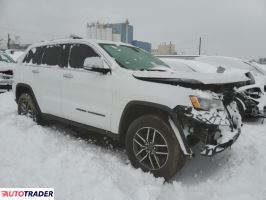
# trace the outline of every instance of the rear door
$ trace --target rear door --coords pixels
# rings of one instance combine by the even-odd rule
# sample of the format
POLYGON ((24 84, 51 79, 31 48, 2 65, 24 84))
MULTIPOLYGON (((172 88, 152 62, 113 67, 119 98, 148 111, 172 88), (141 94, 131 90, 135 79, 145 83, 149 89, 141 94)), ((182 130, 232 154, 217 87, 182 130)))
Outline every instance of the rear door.
POLYGON ((30 74, 31 74, 30 79, 30 84, 33 90, 41 110, 44 113, 50 114, 58 116, 61 116, 62 112, 61 111, 61 95, 62 79, 63 81, 62 74, 62 68, 64 64, 64 55, 67 50, 66 45, 49 45, 45 46, 39 47, 31 50, 33 52, 29 52, 29 57, 23 60, 27 63, 25 67, 27 67, 30 74))
POLYGON ((112 99, 112 76, 110 73, 105 75, 98 72, 90 71, 83 69, 84 60, 88 57, 98 57, 99 55, 94 49, 86 44, 72 44, 70 50, 69 64, 68 68, 64 69, 63 77, 62 92, 62 110, 65 118, 74 121, 91 126, 106 130, 110 130, 110 122, 112 99))

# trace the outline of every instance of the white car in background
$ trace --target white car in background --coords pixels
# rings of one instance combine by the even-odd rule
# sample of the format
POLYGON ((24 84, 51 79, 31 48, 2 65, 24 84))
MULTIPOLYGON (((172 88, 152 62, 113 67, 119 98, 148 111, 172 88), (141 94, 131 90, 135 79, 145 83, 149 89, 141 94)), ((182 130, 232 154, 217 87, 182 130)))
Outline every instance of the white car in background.
POLYGON ((0 93, 7 91, 12 89, 13 77, 13 73, 15 61, 9 56, 5 53, 4 52, 0 52, 0 93))
MULTIPOLYGON (((241 88, 239 88, 243 91, 245 91, 245 94, 257 104, 259 114, 258 112, 257 116, 261 115, 265 116, 266 108, 266 71, 261 67, 253 62, 250 62, 247 60, 232 57, 216 56, 201 56, 194 59, 194 60, 203 62, 224 68, 227 71, 234 69, 248 70, 250 72, 249 76, 253 81, 251 84, 241 88)), ((252 114, 256 115, 256 112, 252 114)))
POLYGON ((241 85, 237 90, 245 94, 241 96, 241 101, 239 101, 241 107, 243 107, 239 109, 242 110, 242 116, 253 117, 265 117, 266 101, 266 75, 265 77, 266 72, 254 63, 253 63, 236 58, 229 57, 213 56, 190 56, 189 58, 185 57, 170 57, 158 56, 162 60, 176 70, 183 71, 191 71, 205 73, 216 73, 241 74, 246 74, 251 80, 249 85, 241 85))
POLYGON ((10 57, 11 57, 16 63, 20 56, 22 56, 24 53, 25 52, 21 50, 17 50, 9 49, 4 51, 6 52, 5 53, 10 57))

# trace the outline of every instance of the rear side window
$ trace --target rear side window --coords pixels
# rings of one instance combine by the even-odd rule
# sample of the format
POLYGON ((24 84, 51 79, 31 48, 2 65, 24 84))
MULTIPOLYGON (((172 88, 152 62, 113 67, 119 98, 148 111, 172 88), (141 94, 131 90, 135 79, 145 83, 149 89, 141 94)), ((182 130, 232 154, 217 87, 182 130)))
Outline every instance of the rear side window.
POLYGON ((49 65, 52 66, 56 65, 60 66, 61 59, 62 55, 62 49, 61 45, 49 45, 45 47, 44 53, 42 58, 42 62, 41 63, 45 65, 49 65))
POLYGON ((42 64, 54 66, 55 65, 57 65, 61 67, 67 67, 68 65, 68 60, 70 48, 70 44, 59 44, 57 45, 52 45, 37 47, 33 48, 28 52, 23 61, 23 63, 28 63, 38 65, 42 64))
POLYGON ((69 64, 71 68, 83 68, 84 62, 86 58, 91 57, 99 57, 99 55, 90 47, 84 44, 74 44, 71 46, 70 55, 69 64))

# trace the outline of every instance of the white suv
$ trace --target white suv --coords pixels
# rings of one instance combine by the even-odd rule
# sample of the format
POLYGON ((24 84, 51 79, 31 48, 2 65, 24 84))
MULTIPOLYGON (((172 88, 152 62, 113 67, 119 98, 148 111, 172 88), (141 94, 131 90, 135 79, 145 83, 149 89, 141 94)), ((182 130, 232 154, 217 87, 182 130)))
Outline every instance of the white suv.
POLYGON ((192 144, 201 141, 203 145, 201 155, 210 156, 222 151, 233 144, 240 134, 241 119, 234 101, 234 94, 233 90, 234 84, 249 80, 245 77, 228 77, 212 75, 214 77, 206 77, 201 74, 174 72, 165 63, 146 52, 131 45, 106 41, 96 41, 81 39, 68 39, 40 43, 30 47, 20 59, 14 73, 13 89, 18 107, 18 114, 30 116, 39 124, 45 119, 54 119, 102 134, 106 134, 118 140, 125 145, 128 156, 133 166, 151 172, 156 176, 160 176, 169 179, 185 164, 186 158, 194 155, 191 149, 192 144))

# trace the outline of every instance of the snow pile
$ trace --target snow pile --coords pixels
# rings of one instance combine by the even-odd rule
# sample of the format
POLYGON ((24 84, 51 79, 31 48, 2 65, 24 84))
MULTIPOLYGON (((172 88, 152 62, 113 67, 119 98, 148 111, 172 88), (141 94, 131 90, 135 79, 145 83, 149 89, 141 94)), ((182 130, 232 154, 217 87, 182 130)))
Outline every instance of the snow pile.
MULTIPOLYGON (((172 183, 164 183, 162 178, 155 178, 151 175, 132 168, 128 161, 124 151, 116 149, 110 150, 70 136, 71 131, 63 126, 56 126, 52 125, 44 127, 37 125, 29 119, 16 115, 16 106, 12 93, 0 94, 0 187, 54 187, 56 199, 111 199, 120 200, 133 199, 137 200, 160 199, 200 199, 232 199, 237 200, 264 199, 266 195, 266 154, 266 125, 262 125, 257 122, 251 122, 243 127, 243 133, 231 149, 211 159, 199 155, 194 159, 190 160, 179 174, 174 177, 172 183)), ((194 151, 199 151, 199 147, 195 147, 194 151)))

